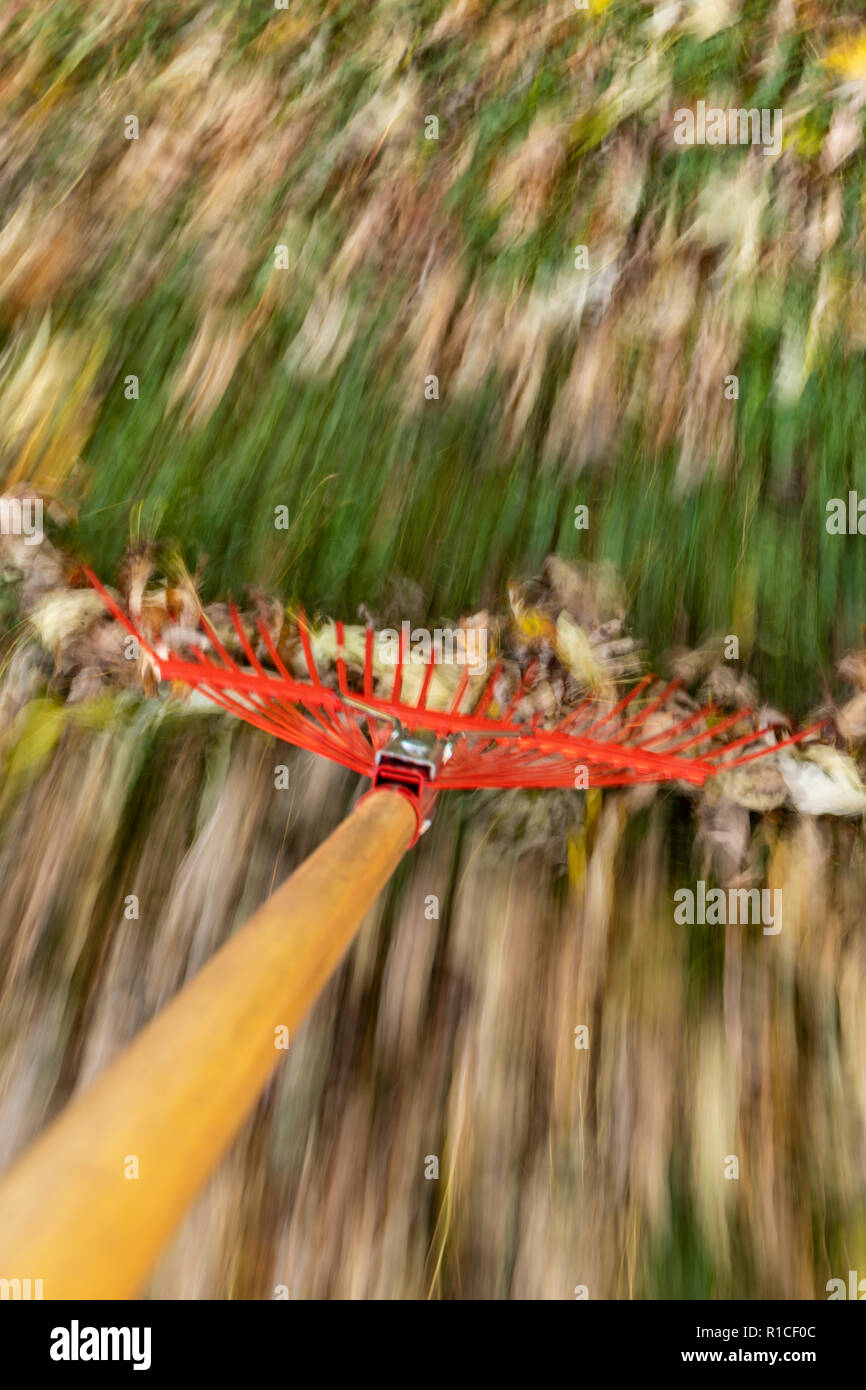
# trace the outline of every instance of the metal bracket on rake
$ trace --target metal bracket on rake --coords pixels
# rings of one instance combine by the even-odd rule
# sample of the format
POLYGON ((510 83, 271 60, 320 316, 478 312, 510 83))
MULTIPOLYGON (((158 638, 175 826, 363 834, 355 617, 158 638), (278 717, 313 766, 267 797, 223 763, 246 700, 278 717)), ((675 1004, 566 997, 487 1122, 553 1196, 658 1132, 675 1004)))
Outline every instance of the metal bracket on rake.
POLYGON ((419 834, 428 827, 438 793, 461 789, 533 787, 541 788, 610 787, 669 782, 702 786, 708 778, 772 754, 818 731, 814 726, 779 740, 775 726, 756 727, 725 740, 736 726, 752 720, 748 709, 724 714, 713 704, 665 723, 665 705, 680 683, 674 680, 657 694, 650 690, 655 678, 647 674, 612 707, 591 695, 545 729, 537 715, 525 721, 518 712, 534 677, 530 666, 504 708, 497 707, 494 693, 503 667, 497 663, 468 711, 470 673, 464 668, 446 708, 435 708, 428 702, 436 660, 426 663, 420 693, 414 704, 402 699, 406 650, 403 642, 388 694, 374 693, 374 629, 366 627, 364 670, 350 685, 342 623, 336 622, 336 680, 325 681, 315 663, 307 620, 302 613, 297 623, 307 678, 298 679, 288 671, 263 621, 257 626, 271 669, 261 664, 234 606, 230 616, 246 663, 242 666, 228 652, 203 613, 200 623, 212 655, 193 645, 190 659, 149 642, 90 571, 85 572, 109 610, 146 652, 161 679, 182 682, 197 689, 217 705, 272 735, 331 759, 370 779, 373 789, 389 788, 409 799, 416 813, 419 834))
POLYGON ((451 746, 449 742, 438 739, 422 730, 411 733, 398 728, 392 734, 385 746, 376 753, 371 789, 367 796, 380 789, 394 790, 407 797, 417 816, 417 831, 413 844, 431 825, 439 789, 437 775, 442 765, 450 758, 451 746))

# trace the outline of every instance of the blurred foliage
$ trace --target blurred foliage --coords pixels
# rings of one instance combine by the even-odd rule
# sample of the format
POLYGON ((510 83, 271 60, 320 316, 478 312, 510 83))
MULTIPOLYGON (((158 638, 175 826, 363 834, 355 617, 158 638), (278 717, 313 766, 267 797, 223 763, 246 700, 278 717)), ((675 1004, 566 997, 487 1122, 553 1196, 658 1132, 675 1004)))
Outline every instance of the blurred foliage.
POLYGON ((142 500, 192 558, 205 551, 210 595, 257 583, 352 616, 360 599, 375 606, 394 572, 421 582, 433 617, 488 603, 512 573, 535 571, 548 551, 610 558, 624 570, 637 622, 655 650, 739 624, 760 684, 798 713, 813 701, 835 656, 860 638, 861 546, 824 532, 825 500, 866 486, 862 401, 866 344, 861 129, 866 70, 861 29, 840 5, 691 0, 686 6, 614 3, 571 13, 567 5, 294 2, 286 12, 261 4, 13 4, 0 24, 4 229, 0 237, 0 461, 9 480, 36 479, 80 501, 80 548, 109 573, 127 542, 130 508, 142 500), (671 113, 701 97, 720 105, 780 105, 785 117, 785 152, 673 145, 671 113), (576 504, 591 505, 590 531, 573 531, 576 504), (589 246, 590 271, 573 270, 573 246, 589 246), (272 526, 277 504, 292 512, 288 536, 272 526), (739 376, 740 401, 723 400, 725 375, 739 376), (427 374, 440 377, 440 400, 423 399, 427 374), (275 245, 289 246, 290 270, 274 269, 275 245), (124 398, 127 374, 140 377, 140 400, 124 398), (140 139, 123 139, 127 114, 138 115, 140 139), (439 140, 423 138, 428 113, 439 117, 439 140), (842 121, 848 142, 832 144, 833 121, 842 121))
MULTIPOLYGON (((261 0, 6 0, 0 29, 0 478, 34 483, 76 510, 67 543, 109 578, 137 527, 178 541, 191 565, 205 552, 205 598, 261 587, 345 618, 382 603, 395 576, 419 583, 432 619, 499 603, 509 576, 535 573, 548 553, 615 562, 627 585, 633 626, 655 654, 731 630, 767 698, 799 715, 821 697, 837 657, 862 641, 863 540, 825 533, 826 500, 866 489, 863 123, 866 47, 862 17, 845 0, 594 0, 588 11, 529 0, 294 0, 284 12, 261 0), (676 147, 672 112, 697 102, 783 109, 784 150, 676 147), (590 505, 590 530, 574 530, 575 505, 590 505), (273 529, 279 504, 290 507, 290 532, 273 529), (589 271, 574 269, 575 246, 589 247, 589 271), (440 399, 424 399, 427 375, 439 376, 440 399), (724 399, 727 375, 739 377, 739 400, 724 399)), ((597 1297, 822 1297, 826 1279, 866 1265, 863 1181, 862 833, 848 824, 762 822, 767 872, 789 874, 780 949, 734 927, 720 940, 673 928, 669 888, 694 877, 692 808, 665 794, 646 807, 608 796, 551 851, 497 845, 476 798, 453 803, 405 866, 154 1281, 164 1296, 340 1296, 566 1296, 581 1282, 597 1297), (579 1021, 592 1027, 593 1066, 571 1044, 579 1021), (445 1181, 425 1184, 422 1162, 440 1153, 445 1181), (741 1156, 740 1183, 720 1179, 727 1152, 741 1156), (422 903, 440 893, 442 921, 424 921, 422 903)), ((4 999, 0 1088, 6 1159, 100 1067, 345 812, 352 790, 343 774, 288 754, 302 797, 287 810, 272 790, 272 747, 252 732, 121 700, 76 713, 38 698, 4 728, 5 773, 0 793, 4 999), (147 905, 140 924, 122 917, 128 892, 147 905)))

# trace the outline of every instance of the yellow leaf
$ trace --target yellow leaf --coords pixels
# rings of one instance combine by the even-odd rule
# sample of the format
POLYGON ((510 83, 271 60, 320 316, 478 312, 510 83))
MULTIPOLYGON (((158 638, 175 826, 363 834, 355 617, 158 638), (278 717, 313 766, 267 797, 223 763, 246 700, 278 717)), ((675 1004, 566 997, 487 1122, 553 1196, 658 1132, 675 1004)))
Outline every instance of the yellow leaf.
POLYGON ((47 699, 37 699, 30 702, 18 713, 7 733, 7 745, 10 750, 6 766, 7 776, 13 783, 23 776, 38 771, 47 760, 61 737, 66 721, 64 705, 58 701, 47 699))
POLYGON ((825 61, 827 66, 841 73, 848 80, 859 80, 866 79, 866 34, 857 38, 839 45, 827 53, 825 61))
POLYGON ((554 646, 557 657, 563 665, 582 685, 595 689, 603 683, 604 673, 596 659, 591 645, 583 629, 564 609, 559 615, 556 624, 554 646))
POLYGON ((587 861, 585 833, 583 828, 576 834, 569 832, 567 839, 567 859, 569 882, 577 889, 581 889, 585 881, 587 861))

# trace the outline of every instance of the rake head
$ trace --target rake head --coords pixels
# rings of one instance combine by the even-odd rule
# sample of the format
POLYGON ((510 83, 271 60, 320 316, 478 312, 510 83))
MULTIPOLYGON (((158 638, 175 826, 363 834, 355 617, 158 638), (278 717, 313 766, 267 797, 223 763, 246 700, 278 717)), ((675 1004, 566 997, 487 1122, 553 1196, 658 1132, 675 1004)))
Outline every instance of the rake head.
POLYGON ((160 679, 180 682, 196 689, 215 704, 272 735, 326 757, 370 779, 374 787, 390 786, 409 797, 418 814, 419 830, 425 828, 437 793, 451 789, 622 787, 648 783, 681 782, 701 787, 708 778, 779 751, 815 731, 809 728, 779 740, 775 726, 755 727, 748 709, 725 715, 710 704, 681 718, 665 709, 679 682, 673 681, 656 694, 653 675, 644 676, 614 705, 589 696, 550 727, 541 727, 541 716, 521 717, 521 706, 536 672, 532 663, 506 705, 497 704, 495 693, 503 669, 500 663, 472 690, 470 670, 464 668, 448 700, 429 700, 437 666, 434 658, 424 665, 418 698, 401 699, 408 659, 404 632, 387 695, 374 670, 375 631, 366 627, 363 665, 346 657, 343 623, 336 623, 336 676, 323 677, 314 658, 310 629, 302 613, 298 627, 306 675, 299 678, 289 672, 263 621, 257 627, 272 670, 262 664, 234 606, 230 616, 247 663, 242 665, 232 657, 203 613, 200 626, 209 651, 190 643, 190 657, 149 642, 90 571, 86 575, 107 606, 150 658, 160 679), (733 735, 736 725, 751 724, 747 732, 733 735))

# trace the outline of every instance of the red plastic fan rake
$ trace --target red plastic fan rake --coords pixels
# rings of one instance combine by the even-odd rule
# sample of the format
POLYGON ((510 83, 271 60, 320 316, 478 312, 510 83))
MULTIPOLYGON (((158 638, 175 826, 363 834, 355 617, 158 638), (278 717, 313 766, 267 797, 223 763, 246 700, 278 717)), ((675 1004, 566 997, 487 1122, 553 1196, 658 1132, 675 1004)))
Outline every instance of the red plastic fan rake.
POLYGON ((87 575, 112 613, 147 653, 162 679, 188 684, 224 709, 275 736, 336 761, 370 779, 375 790, 385 787, 403 792, 416 811, 418 833, 427 825, 435 796, 450 789, 575 787, 578 770, 586 772, 585 786, 609 787, 678 781, 700 786, 714 774, 758 759, 804 738, 808 729, 777 742, 773 726, 751 730, 727 742, 724 735, 750 718, 750 710, 722 715, 711 704, 653 731, 653 721, 681 682, 674 681, 641 703, 656 678, 645 675, 612 708, 590 696, 550 727, 541 727, 540 716, 518 719, 518 711, 537 670, 532 663, 503 711, 491 714, 503 665, 496 663, 470 710, 465 709, 471 674, 465 666, 445 709, 427 703, 436 660, 426 663, 419 698, 412 704, 401 698, 408 653, 404 629, 388 696, 374 694, 374 629, 367 625, 363 668, 353 689, 349 681, 342 623, 336 622, 336 688, 324 682, 315 662, 308 625, 302 613, 297 624, 308 678, 300 680, 288 672, 263 621, 257 627, 273 669, 265 670, 234 607, 230 617, 248 665, 242 666, 230 655, 204 614, 200 624, 213 656, 192 645, 192 660, 149 643, 94 576, 87 575))

